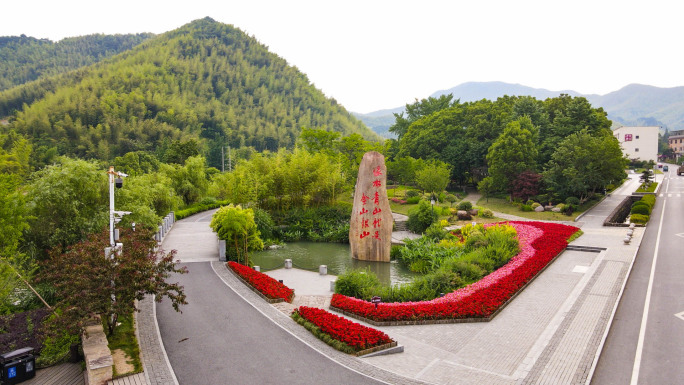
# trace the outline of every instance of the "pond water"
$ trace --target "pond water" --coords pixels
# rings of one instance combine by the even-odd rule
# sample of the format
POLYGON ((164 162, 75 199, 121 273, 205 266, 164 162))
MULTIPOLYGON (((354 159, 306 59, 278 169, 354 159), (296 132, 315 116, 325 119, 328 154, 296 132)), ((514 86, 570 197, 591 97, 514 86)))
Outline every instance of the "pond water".
POLYGON ((250 253, 250 258, 253 264, 260 266, 262 271, 272 270, 283 267, 285 259, 291 259, 294 267, 307 270, 318 271, 319 265, 327 265, 328 273, 334 275, 339 275, 349 270, 369 268, 383 284, 396 284, 410 282, 417 274, 410 271, 402 265, 395 261, 387 263, 381 262, 360 261, 352 258, 350 252, 349 244, 310 242, 297 242, 287 244, 281 248, 250 253))

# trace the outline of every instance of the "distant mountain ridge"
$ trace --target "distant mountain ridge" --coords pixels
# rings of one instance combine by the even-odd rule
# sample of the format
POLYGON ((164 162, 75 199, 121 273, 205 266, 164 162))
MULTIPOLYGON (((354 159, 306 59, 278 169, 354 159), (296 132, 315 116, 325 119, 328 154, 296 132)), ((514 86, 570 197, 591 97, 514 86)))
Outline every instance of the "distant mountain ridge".
MULTIPOLYGON (((556 97, 562 94, 585 97, 594 107, 602 107, 608 114, 608 118, 618 125, 651 126, 661 126, 670 130, 679 130, 684 129, 684 87, 662 88, 647 85, 631 84, 606 95, 584 94, 571 90, 553 91, 545 89, 528 87, 523 85, 500 82, 468 82, 449 89, 437 91, 429 96, 434 97, 449 94, 454 94, 454 100, 458 99, 462 102, 469 102, 485 99, 494 100, 505 95, 514 96, 532 96, 540 100, 556 97)), ((386 109, 364 114, 353 113, 373 130, 384 137, 393 137, 388 129, 394 122, 393 113, 398 113, 404 111, 404 106, 391 109, 386 109)))

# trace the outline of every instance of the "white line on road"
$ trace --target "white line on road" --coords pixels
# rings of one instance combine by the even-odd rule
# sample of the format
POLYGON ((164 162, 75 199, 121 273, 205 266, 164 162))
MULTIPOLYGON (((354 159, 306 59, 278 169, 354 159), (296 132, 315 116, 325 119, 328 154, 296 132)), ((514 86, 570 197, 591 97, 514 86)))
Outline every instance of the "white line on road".
POLYGON ((667 201, 666 199, 663 204, 655 248, 646 296, 637 347, 630 385, 637 385, 638 381, 642 355, 646 328, 647 324, 654 277, 656 265, 657 262, 660 237, 662 230, 665 208, 667 201))
POLYGON ((684 320, 684 312, 679 312, 681 313, 674 314, 674 316, 683 320, 684 320))

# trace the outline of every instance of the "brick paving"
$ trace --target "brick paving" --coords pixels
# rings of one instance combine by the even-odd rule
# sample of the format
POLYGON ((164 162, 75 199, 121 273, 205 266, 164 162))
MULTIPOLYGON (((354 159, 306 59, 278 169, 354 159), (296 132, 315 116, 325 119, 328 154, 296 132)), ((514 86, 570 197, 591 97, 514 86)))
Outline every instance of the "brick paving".
POLYGON ((165 350, 163 348, 159 333, 154 309, 155 304, 152 296, 148 295, 144 300, 139 302, 138 306, 140 311, 136 316, 138 337, 142 358, 145 377, 149 385, 178 385, 175 375, 168 361, 165 350))
MULTIPOLYGON (((212 262, 213 268, 231 290, 235 291, 276 324, 330 358, 356 371, 392 384, 492 384, 496 385, 545 384, 586 384, 595 364, 599 350, 643 235, 643 228, 636 228, 632 243, 626 246, 622 241, 627 229, 603 227, 603 220, 631 189, 624 187, 574 223, 585 233, 573 245, 602 247, 607 250, 597 253, 567 250, 491 322, 477 323, 378 327, 404 346, 404 353, 362 358, 356 358, 336 351, 290 320, 288 315, 294 307, 302 305, 326 308, 329 304, 329 295, 295 290, 296 296, 293 304, 282 303, 270 305, 246 287, 221 262, 212 262)), ((152 313, 151 298, 141 302, 142 313, 138 316, 145 369, 151 384, 173 384, 159 342, 154 340, 158 335, 152 313)))

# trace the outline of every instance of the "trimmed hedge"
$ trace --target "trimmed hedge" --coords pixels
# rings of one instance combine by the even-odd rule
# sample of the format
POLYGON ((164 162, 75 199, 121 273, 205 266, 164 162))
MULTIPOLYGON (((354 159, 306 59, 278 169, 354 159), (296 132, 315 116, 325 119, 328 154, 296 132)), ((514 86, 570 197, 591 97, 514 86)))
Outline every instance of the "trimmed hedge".
POLYGON ((636 202, 632 207, 630 211, 631 214, 639 214, 647 216, 649 216, 651 211, 650 206, 644 203, 636 202))
POLYGON ((176 220, 180 220, 195 214, 205 211, 221 207, 227 205, 231 203, 228 199, 223 201, 218 201, 211 203, 207 203, 203 204, 201 203, 195 204, 191 206, 184 209, 180 210, 174 212, 176 220))
POLYGON ((632 214, 630 217, 630 222, 637 224, 644 224, 648 222, 650 218, 648 215, 636 214, 632 214))

